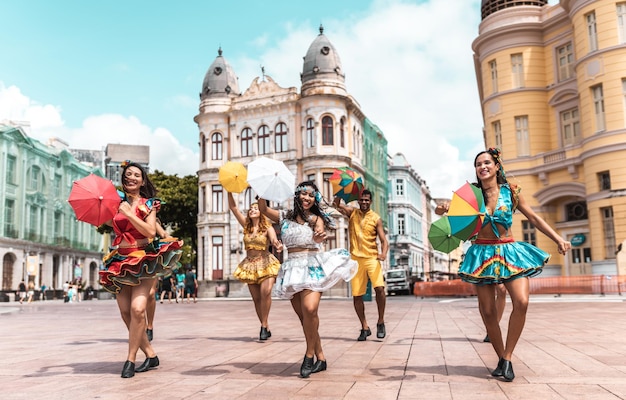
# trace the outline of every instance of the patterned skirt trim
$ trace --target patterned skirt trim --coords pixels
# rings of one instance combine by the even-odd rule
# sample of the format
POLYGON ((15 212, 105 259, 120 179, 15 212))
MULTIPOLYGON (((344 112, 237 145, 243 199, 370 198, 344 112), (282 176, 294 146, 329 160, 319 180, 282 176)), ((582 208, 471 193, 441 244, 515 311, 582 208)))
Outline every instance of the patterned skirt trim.
POLYGON ((237 267, 233 274, 236 279, 248 284, 258 284, 267 279, 276 277, 280 268, 280 262, 272 253, 267 252, 261 255, 253 257, 246 257, 237 267))
POLYGON ((459 275, 463 281, 478 285, 503 283, 521 277, 532 277, 541 273, 544 265, 549 261, 551 255, 538 248, 525 242, 518 242, 506 240, 477 240, 469 248, 459 269, 459 275))
POLYGON ((356 261, 352 260, 347 250, 343 249, 334 249, 329 251, 316 253, 305 252, 289 254, 286 261, 282 265, 279 271, 274 289, 274 295, 283 299, 290 299, 297 293, 304 290, 310 290, 318 292, 322 292, 330 288, 342 279, 347 282, 353 278, 357 271, 358 265, 356 261))
POLYGON ((173 238, 157 239, 142 248, 118 248, 113 250, 103 258, 105 270, 99 272, 100 282, 104 289, 115 294, 119 293, 124 285, 135 286, 139 285, 141 280, 161 276, 169 276, 172 272, 180 267, 179 260, 182 254, 183 241, 173 238))

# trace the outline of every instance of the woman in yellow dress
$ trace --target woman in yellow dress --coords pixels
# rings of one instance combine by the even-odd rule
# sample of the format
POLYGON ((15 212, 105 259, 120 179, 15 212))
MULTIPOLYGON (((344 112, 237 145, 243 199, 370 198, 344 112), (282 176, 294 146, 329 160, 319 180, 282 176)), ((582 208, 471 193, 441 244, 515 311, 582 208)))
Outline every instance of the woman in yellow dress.
POLYGON ((268 323, 268 319, 272 300, 271 296, 276 277, 280 267, 280 262, 268 249, 270 242, 277 251, 282 251, 282 244, 278 241, 276 233, 267 218, 260 213, 257 202, 252 204, 245 217, 239 209, 231 192, 228 193, 229 208, 237 220, 244 229, 244 244, 246 252, 246 257, 238 266, 234 273, 234 277, 247 284, 255 306, 255 310, 261 324, 260 335, 260 340, 267 340, 271 335, 268 323))

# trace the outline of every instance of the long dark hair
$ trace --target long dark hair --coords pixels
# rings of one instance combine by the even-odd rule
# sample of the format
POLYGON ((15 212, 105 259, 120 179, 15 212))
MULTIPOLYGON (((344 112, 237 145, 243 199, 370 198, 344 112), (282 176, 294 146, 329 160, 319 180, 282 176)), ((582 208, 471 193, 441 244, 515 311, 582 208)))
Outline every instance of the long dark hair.
POLYGON ((322 218, 326 228, 333 229, 334 225, 328 215, 321 210, 320 203, 322 199, 321 193, 313 181, 304 181, 297 186, 294 195, 294 208, 286 213, 286 218, 295 222, 298 216, 304 221, 306 221, 311 224, 306 215, 299 195, 303 191, 309 189, 314 189, 314 196, 315 200, 313 205, 310 209, 311 214, 315 215, 322 218))
POLYGON ((135 162, 128 161, 124 161, 121 165, 123 167, 122 172, 122 176, 121 178, 123 189, 126 185, 126 178, 125 173, 129 167, 136 167, 141 171, 143 184, 140 188, 140 193, 141 197, 146 198, 152 198, 156 197, 157 191, 155 187, 149 178, 144 168, 139 164, 135 162))
MULTIPOLYGON (((519 203, 519 197, 520 187, 514 184, 510 184, 506 176, 501 159, 501 153, 500 149, 496 148, 489 148, 489 149, 479 152, 476 156, 474 160, 474 166, 476 165, 476 161, 480 155, 485 154, 489 154, 493 160, 499 167, 496 173, 496 179, 498 185, 506 184, 510 186, 511 198, 513 205, 514 211, 519 203)), ((477 174, 477 182, 472 184, 477 187, 478 187, 482 190, 484 196, 484 189, 481 181, 477 174)))
MULTIPOLYGON (((476 164, 476 162, 479 156, 483 154, 489 154, 494 162, 499 167, 496 173, 497 181, 498 184, 504 184, 509 182, 506 177, 501 159, 501 154, 500 149, 496 148, 489 148, 489 149, 479 152, 476 156, 474 160, 474 167, 476 164)), ((476 175, 477 181, 474 185, 482 189, 482 183, 478 175, 476 175)))

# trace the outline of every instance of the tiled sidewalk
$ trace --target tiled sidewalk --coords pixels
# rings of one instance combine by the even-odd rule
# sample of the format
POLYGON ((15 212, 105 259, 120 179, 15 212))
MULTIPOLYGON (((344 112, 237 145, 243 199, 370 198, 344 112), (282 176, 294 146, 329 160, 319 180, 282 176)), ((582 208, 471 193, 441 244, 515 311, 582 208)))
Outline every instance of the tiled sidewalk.
MULTIPOLYGON (((303 380, 297 376, 305 348, 302 331, 288 301, 274 300, 270 317, 272 338, 265 342, 258 341, 259 326, 250 300, 213 299, 190 304, 158 304, 153 344, 162 362, 158 369, 125 380, 119 376, 125 358, 127 334, 114 301, 105 300, 66 304, 56 301, 27 304, 0 303, 0 399, 300 399, 481 399, 626 399, 626 297, 569 297, 533 296, 524 333, 514 355, 515 382, 507 383, 491 377, 489 372, 498 362, 490 344, 482 342, 484 332, 475 299, 422 299, 407 296, 389 298, 386 317, 387 337, 380 341, 373 335, 364 342, 356 341, 360 328, 349 299, 322 299, 320 331, 329 369, 303 380)), ((365 303, 370 324, 376 326, 375 302, 365 303)), ((512 305, 507 304, 503 326, 512 305)))

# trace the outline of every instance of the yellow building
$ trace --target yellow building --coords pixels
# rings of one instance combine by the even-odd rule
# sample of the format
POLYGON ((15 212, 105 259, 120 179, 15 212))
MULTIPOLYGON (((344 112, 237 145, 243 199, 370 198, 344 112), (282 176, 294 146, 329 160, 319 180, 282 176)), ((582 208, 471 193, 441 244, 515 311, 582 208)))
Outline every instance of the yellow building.
POLYGON ((626 108, 626 1, 594 0, 561 0, 558 4, 549 5, 544 1, 482 0, 480 32, 473 44, 476 73, 484 121, 484 139, 487 147, 498 147, 502 149, 504 164, 509 180, 520 185, 527 201, 558 233, 572 242, 573 250, 566 257, 560 256, 554 243, 529 224, 520 213, 516 213, 513 231, 516 238, 533 243, 554 255, 545 271, 548 275, 626 274, 626 268, 616 263, 620 243, 626 241, 626 108))

